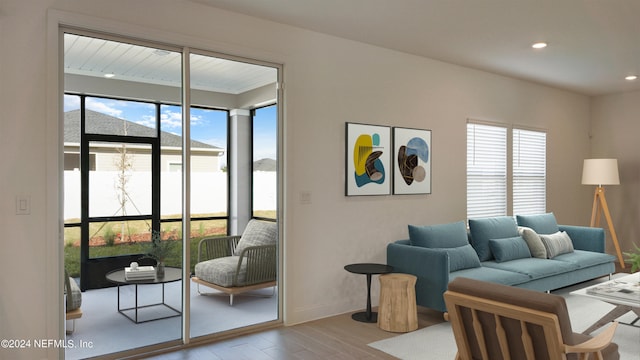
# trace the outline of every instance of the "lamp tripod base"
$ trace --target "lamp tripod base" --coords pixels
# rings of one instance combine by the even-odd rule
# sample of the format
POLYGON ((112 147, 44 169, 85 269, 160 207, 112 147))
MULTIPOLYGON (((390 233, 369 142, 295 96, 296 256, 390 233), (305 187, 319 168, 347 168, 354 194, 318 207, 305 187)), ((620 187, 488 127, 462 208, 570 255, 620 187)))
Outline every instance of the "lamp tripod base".
POLYGON ((624 269, 625 265, 621 250, 619 245, 617 236, 610 214, 605 195, 605 191, 602 186, 598 186, 595 191, 592 212, 590 227, 599 227, 600 219, 601 215, 600 208, 605 216, 605 217, 617 255, 621 268, 624 269))

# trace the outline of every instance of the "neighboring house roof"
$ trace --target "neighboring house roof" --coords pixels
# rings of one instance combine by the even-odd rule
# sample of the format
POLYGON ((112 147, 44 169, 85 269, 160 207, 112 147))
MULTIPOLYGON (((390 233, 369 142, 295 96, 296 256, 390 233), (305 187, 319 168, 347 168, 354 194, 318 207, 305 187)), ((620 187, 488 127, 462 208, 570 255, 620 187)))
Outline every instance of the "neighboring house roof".
MULTIPOLYGON (((124 135, 124 130, 126 127, 127 135, 132 136, 154 137, 156 134, 156 129, 152 128, 126 120, 118 118, 91 110, 85 110, 87 132, 99 134, 124 135)), ((80 143, 80 110, 73 110, 64 113, 64 143, 80 143)), ((181 136, 161 131, 161 146, 182 147, 182 138, 181 136)), ((224 150, 221 148, 192 139, 191 144, 192 148, 215 150, 224 150)))
POLYGON ((256 161, 255 160, 253 165, 254 171, 276 171, 277 166, 276 164, 276 160, 268 158, 264 158, 256 161))

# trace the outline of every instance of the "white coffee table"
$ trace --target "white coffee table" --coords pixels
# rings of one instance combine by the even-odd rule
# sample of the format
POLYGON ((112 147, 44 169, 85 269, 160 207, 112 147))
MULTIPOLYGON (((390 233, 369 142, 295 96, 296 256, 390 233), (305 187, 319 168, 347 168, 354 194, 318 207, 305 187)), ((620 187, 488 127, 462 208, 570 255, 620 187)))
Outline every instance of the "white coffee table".
POLYGON ((634 324, 640 320, 640 272, 636 273, 617 278, 606 282, 591 286, 571 292, 572 295, 577 295, 584 296, 600 300, 615 305, 615 308, 605 315, 599 320, 583 332, 583 334, 588 334, 607 324, 632 310, 639 318, 626 325, 638 326, 634 324), (626 291, 621 294, 620 290, 626 291))

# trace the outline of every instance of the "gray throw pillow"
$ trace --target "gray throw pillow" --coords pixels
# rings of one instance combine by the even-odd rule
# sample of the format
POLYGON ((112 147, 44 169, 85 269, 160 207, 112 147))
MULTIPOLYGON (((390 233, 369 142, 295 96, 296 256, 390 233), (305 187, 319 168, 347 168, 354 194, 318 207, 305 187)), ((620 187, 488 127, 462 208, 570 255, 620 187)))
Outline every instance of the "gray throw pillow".
POLYGON ((245 248, 253 246, 268 245, 272 245, 277 243, 277 226, 275 222, 259 221, 260 220, 251 219, 247 225, 235 250, 234 255, 239 256, 245 248))
POLYGON ((532 256, 536 258, 547 258, 547 254, 546 249, 540 237, 533 229, 526 227, 518 227, 519 234, 525 241, 532 256))
POLYGON ((569 253, 574 251, 572 241, 566 232, 562 231, 563 232, 557 232, 553 234, 547 235, 539 235, 546 249, 548 258, 553 258, 561 254, 569 253))

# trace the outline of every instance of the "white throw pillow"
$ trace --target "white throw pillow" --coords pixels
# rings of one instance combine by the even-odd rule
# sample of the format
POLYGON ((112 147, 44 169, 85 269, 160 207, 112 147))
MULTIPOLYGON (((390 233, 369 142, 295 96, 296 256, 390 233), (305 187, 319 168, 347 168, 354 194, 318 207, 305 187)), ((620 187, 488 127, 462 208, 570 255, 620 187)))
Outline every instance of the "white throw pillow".
POLYGON ((551 259, 559 255, 572 252, 574 251, 572 241, 566 232, 562 231, 561 233, 560 231, 553 234, 547 235, 539 235, 541 240, 543 243, 547 252, 547 257, 551 259))
POLYGON ((547 258, 547 252, 545 246, 542 241, 539 235, 532 229, 528 227, 519 227, 518 230, 520 236, 524 239, 528 246, 532 257, 539 258, 547 258))

